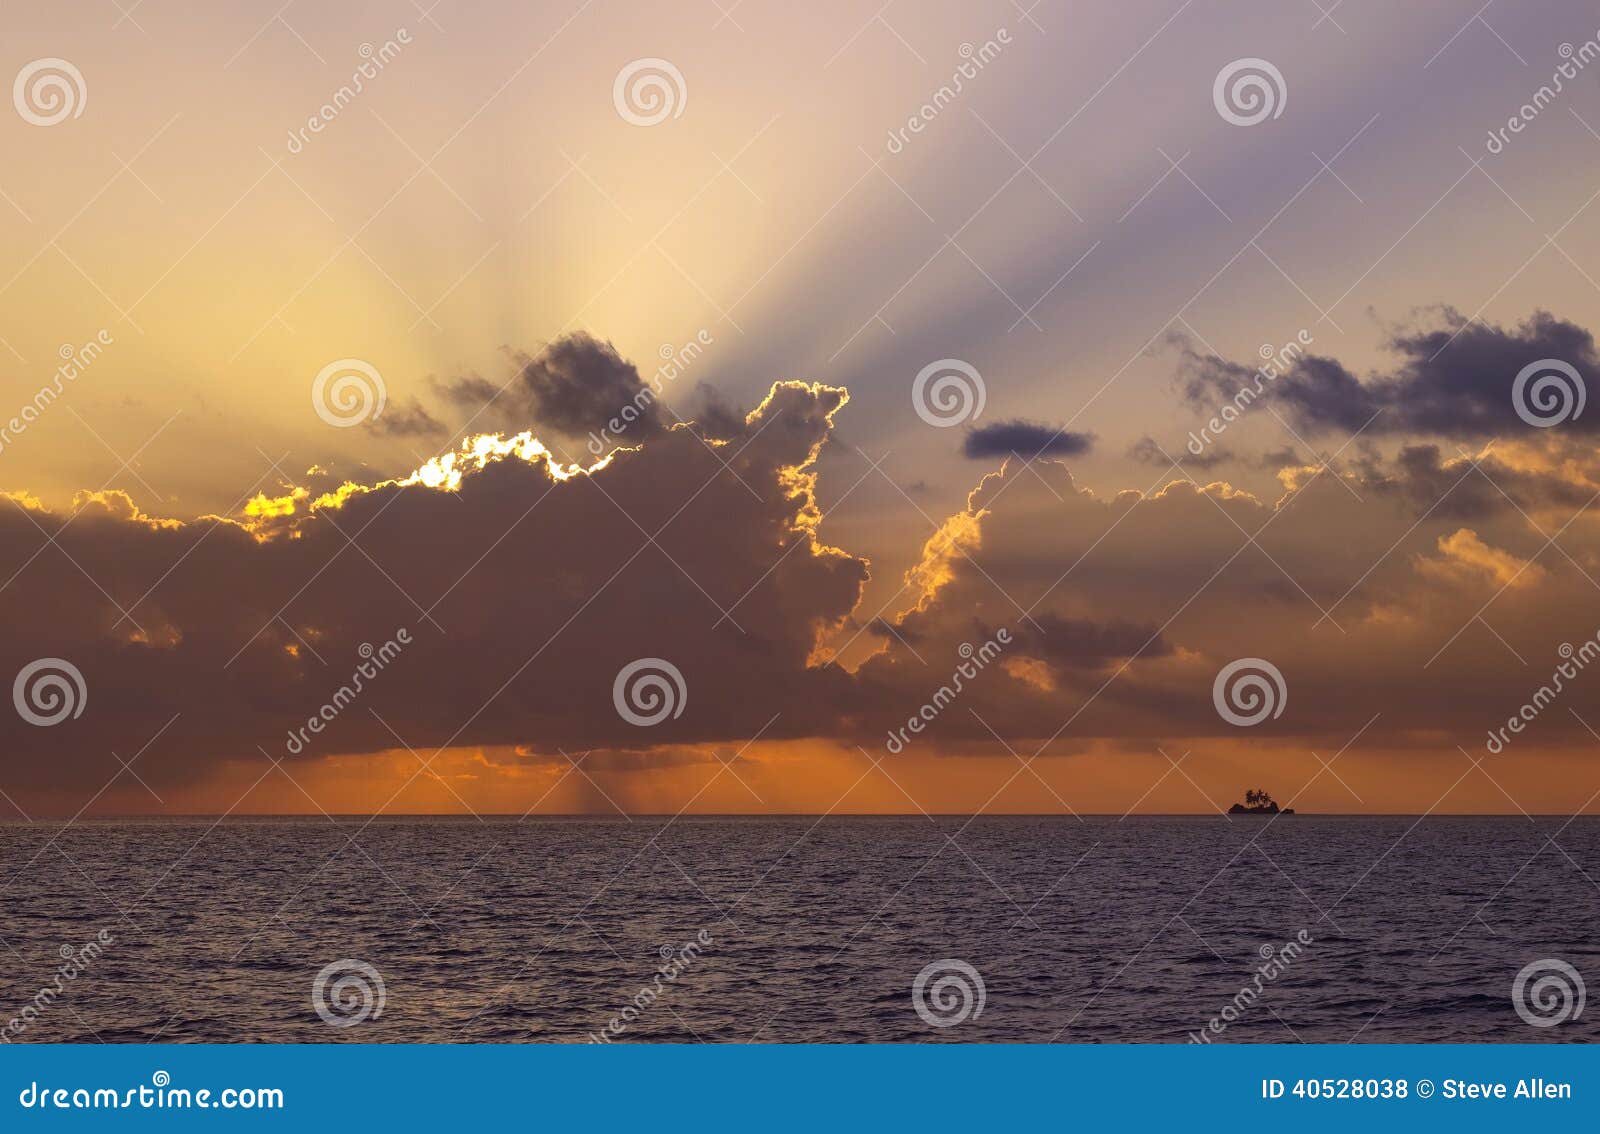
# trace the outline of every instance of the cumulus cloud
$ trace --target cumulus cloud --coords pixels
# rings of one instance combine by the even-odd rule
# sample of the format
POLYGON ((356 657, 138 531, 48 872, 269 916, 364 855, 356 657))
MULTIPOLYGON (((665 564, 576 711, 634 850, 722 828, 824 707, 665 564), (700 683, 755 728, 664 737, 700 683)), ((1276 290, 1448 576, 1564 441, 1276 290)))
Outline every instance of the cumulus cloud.
POLYGON ((105 780, 110 751, 133 752, 158 735, 138 764, 150 783, 190 777, 217 760, 259 755, 311 757, 409 746, 425 754, 445 745, 527 744, 543 750, 714 742, 814 727, 817 706, 845 702, 843 672, 811 664, 818 638, 849 616, 867 576, 866 562, 818 541, 811 468, 847 395, 826 385, 777 384, 739 437, 723 446, 677 426, 586 471, 560 463, 530 436, 475 440, 401 480, 257 498, 244 515, 179 521, 144 515, 120 492, 85 495, 70 514, 50 511, 25 496, 0 499, 0 605, 9 632, 0 644, 0 672, 14 674, 41 656, 66 659, 82 673, 89 693, 84 714, 49 729, 0 713, 0 743, 8 754, 9 784, 105 780), (613 681, 624 665, 652 656, 675 664, 689 690, 684 712, 646 730, 621 718, 613 702, 613 681), (402 627, 411 639, 353 697, 345 693, 368 652, 396 639, 402 627), (340 699, 349 701, 297 747, 288 735, 340 699))
MULTIPOLYGON (((1302 466, 1284 471, 1281 497, 1267 501, 1219 482, 1202 487, 1179 478, 1150 494, 1128 491, 1104 498, 1078 484, 1062 465, 1043 461, 1027 472, 1015 461, 988 477, 927 547, 907 583, 917 588, 916 603, 877 633, 884 647, 857 674, 869 705, 924 703, 962 657, 962 648, 1009 628, 1004 665, 987 668, 922 735, 928 745, 983 745, 995 730, 1014 746, 1047 744, 1056 752, 1102 737, 1156 743, 1167 737, 1301 737, 1311 747, 1331 743, 1335 750, 1370 721, 1370 737, 1400 747, 1473 742, 1507 703, 1520 703, 1534 657, 1558 661, 1556 646, 1600 631, 1594 596, 1600 585, 1600 525, 1584 509, 1600 496, 1600 460, 1555 461, 1547 447, 1507 445, 1493 452, 1388 462, 1374 479, 1302 466), (1212 680, 1229 661, 1265 657, 1284 673, 1291 691, 1291 710, 1245 735, 1220 718, 1212 701, 1212 680)), ((1575 719, 1551 716, 1540 725, 1543 744, 1584 744, 1589 736, 1575 719)))
POLYGON ((1075 456, 1088 452, 1094 441, 1093 434, 1071 432, 1043 424, 1014 419, 972 429, 966 434, 963 445, 963 454, 970 459, 983 459, 1008 456, 1013 454, 1028 458, 1039 456, 1075 456))

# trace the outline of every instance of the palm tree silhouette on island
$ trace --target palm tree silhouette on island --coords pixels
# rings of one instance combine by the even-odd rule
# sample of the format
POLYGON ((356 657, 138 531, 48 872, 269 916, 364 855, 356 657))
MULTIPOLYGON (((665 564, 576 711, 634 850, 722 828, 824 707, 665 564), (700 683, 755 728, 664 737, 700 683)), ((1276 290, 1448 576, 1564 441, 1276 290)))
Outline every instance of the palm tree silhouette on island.
POLYGON ((1281 809, 1267 791, 1259 789, 1248 789, 1244 795, 1244 803, 1234 803, 1227 814, 1278 814, 1291 815, 1295 813, 1292 808, 1281 809))

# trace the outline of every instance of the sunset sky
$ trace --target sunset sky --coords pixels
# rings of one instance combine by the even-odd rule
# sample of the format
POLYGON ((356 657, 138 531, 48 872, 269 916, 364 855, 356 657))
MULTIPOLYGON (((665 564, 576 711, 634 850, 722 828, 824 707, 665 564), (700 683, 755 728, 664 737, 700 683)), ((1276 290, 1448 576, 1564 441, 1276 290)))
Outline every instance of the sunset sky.
POLYGON ((0 812, 38 814, 332 812, 1215 812, 1256 786, 1303 811, 1565 813, 1597 809, 1600 674, 1582 670, 1600 628, 1600 406, 1532 425, 1516 379, 1537 362, 1600 398, 1600 16, 1574 0, 1393 6, 1368 0, 1129 0, 1084 20, 1069 6, 737 2, 287 5, 32 5, 8 22, 3 72, 17 81, 0 129, 0 453, 0 675, 20 677, 0 724, 0 812), (1265 659, 1282 677, 1273 716, 1239 725, 1218 709, 1217 675, 1237 659, 1265 659), (27 719, 21 673, 42 658, 71 663, 81 711, 44 726, 27 719), (618 708, 618 674, 643 658, 669 661, 671 713, 637 725, 618 708), (1263 61, 1277 74, 1262 121, 1230 121, 1216 84, 1230 65, 1263 61), (1290 359, 1234 423, 1190 440, 1291 343, 1290 359), (944 424, 917 379, 929 369, 982 396, 944 424), (351 377, 384 393, 343 423, 318 378, 351 377), (67 64, 60 122, 26 81, 37 62, 67 64), (396 645, 347 703, 336 694, 385 642, 396 645), (986 643, 998 643, 947 704, 935 697, 986 643), (1562 690, 1522 714, 1565 662, 1562 690), (889 739, 932 702, 926 729, 889 739), (325 729, 293 735, 333 702, 325 729))

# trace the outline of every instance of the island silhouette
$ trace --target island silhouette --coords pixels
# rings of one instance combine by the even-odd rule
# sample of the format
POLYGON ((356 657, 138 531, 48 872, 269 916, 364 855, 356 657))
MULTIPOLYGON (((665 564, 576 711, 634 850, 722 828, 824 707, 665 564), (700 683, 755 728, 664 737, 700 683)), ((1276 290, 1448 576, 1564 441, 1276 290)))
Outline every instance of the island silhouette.
POLYGON ((1251 814, 1292 815, 1296 812, 1291 808, 1281 809, 1268 792, 1258 789, 1248 789, 1244 795, 1244 803, 1234 803, 1230 808, 1228 814, 1251 814))

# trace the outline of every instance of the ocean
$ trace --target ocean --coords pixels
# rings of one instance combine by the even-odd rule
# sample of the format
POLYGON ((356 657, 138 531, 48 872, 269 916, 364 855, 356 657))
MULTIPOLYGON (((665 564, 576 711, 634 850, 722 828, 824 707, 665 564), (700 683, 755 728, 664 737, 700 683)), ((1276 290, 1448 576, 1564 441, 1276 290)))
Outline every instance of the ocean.
POLYGON ((113 819, 0 824, 0 1030, 9 1042, 1330 1042, 1595 1040, 1600 1007, 1580 1013, 1584 978, 1600 979, 1600 820, 1553 817, 1294 817, 669 817, 113 819))

